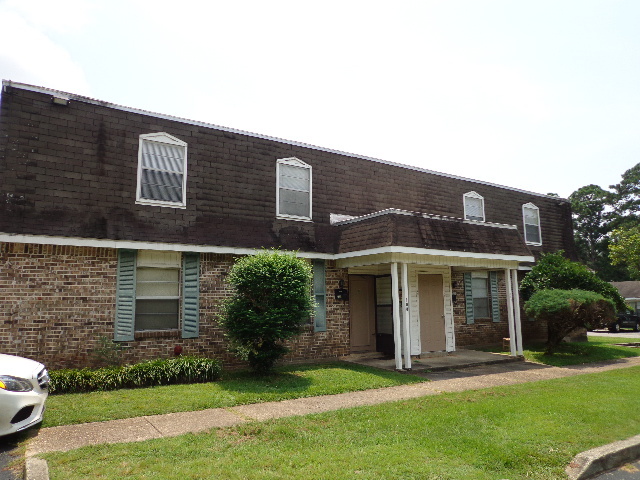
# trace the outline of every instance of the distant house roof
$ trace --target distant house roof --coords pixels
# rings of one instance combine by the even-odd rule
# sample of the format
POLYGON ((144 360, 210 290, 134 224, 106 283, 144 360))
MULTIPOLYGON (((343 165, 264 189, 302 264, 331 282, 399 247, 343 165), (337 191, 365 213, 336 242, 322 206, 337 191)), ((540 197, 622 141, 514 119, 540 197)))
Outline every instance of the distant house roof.
POLYGON ((611 282, 612 285, 618 289, 620 293, 624 298, 628 300, 633 299, 640 299, 640 281, 626 281, 622 282, 611 282))

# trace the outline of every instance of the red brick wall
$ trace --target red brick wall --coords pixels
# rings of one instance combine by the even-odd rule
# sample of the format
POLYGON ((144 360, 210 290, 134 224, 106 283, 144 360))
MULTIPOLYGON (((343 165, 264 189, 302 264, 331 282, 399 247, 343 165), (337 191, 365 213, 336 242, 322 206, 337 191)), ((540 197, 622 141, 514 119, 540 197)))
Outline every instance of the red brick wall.
MULTIPOLYGON (((115 308, 117 253, 116 249, 8 243, 0 243, 0 352, 33 358, 45 364, 50 368, 81 367, 93 364, 92 351, 97 348, 100 335, 113 339, 115 308)), ((184 355, 196 355, 220 358, 226 366, 239 365, 238 361, 227 349, 223 334, 215 320, 221 301, 230 294, 224 280, 233 263, 232 255, 201 254, 200 298, 200 336, 194 339, 182 339, 179 332, 138 332, 135 341, 119 343, 125 348, 124 357, 127 362, 173 356, 174 346, 181 346, 184 355)), ((327 332, 314 333, 311 327, 291 343, 292 352, 286 359, 290 361, 319 358, 329 358, 347 354, 349 346, 349 318, 348 303, 333 300, 333 292, 340 279, 348 280, 346 273, 335 268, 335 262, 327 262, 327 332)))
POLYGON ((337 269, 334 261, 326 261, 326 277, 327 289, 326 293, 327 319, 327 332, 314 332, 312 323, 302 335, 290 342, 291 352, 286 358, 287 361, 295 361, 308 358, 328 358, 348 355, 350 352, 349 303, 341 300, 335 300, 334 290, 339 288, 339 280, 343 281, 344 288, 348 288, 348 274, 346 269, 337 269))
POLYGON ((85 364, 99 334, 113 336, 114 305, 116 278, 116 251, 112 249, 11 243, 0 243, 0 352, 25 356, 55 367, 85 364))
MULTIPOLYGON (((462 272, 452 272, 452 280, 456 286, 452 289, 457 299, 454 305, 454 319, 456 343, 457 347, 480 345, 496 345, 502 343, 502 338, 509 337, 508 316, 506 297, 506 288, 504 272, 498 271, 498 291, 500 310, 500 322, 495 322, 491 319, 476 319, 474 324, 466 324, 466 311, 464 289, 464 280, 462 272)), ((522 337, 524 343, 535 340, 546 339, 546 324, 539 321, 530 321, 521 310, 522 337)))

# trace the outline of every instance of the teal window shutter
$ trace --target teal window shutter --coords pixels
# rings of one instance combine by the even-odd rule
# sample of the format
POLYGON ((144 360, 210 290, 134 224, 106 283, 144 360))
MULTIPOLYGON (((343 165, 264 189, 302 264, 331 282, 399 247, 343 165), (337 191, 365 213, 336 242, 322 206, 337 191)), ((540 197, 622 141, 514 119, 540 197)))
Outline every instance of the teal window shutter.
POLYGON ((182 338, 197 338, 199 335, 199 293, 200 255, 197 253, 185 253, 183 256, 183 299, 182 338))
POLYGON ((498 291, 498 285, 497 272, 489 272, 490 284, 491 298, 492 318, 493 322, 500 322, 500 313, 498 291))
POLYGON ((116 311, 114 341, 134 341, 135 317, 136 269, 136 251, 126 250, 118 250, 117 280, 116 289, 116 311))
POLYGON ((314 315, 314 332, 323 332, 327 330, 326 323, 326 269, 324 260, 313 260, 313 287, 315 303, 316 303, 314 315))
POLYGON ((466 310, 466 318, 467 324, 474 324, 474 309, 472 287, 472 276, 470 272, 466 272, 468 273, 464 273, 465 300, 466 310))

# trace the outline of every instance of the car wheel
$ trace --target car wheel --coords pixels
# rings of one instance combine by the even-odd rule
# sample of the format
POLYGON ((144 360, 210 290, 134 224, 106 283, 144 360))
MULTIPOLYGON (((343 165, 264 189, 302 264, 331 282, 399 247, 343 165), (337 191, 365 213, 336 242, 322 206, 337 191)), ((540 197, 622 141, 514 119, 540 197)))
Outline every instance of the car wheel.
POLYGON ((613 327, 613 332, 618 333, 620 332, 621 328, 619 323, 615 323, 613 327))
POLYGON ((634 326, 634 330, 635 332, 639 332, 640 330, 640 322, 636 322, 634 326))

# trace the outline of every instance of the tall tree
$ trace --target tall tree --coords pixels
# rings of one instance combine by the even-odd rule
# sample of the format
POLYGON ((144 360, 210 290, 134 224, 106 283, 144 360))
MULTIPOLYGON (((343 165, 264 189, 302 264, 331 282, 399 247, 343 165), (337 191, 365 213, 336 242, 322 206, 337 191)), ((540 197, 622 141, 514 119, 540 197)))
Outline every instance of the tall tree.
POLYGON ((614 265, 621 265, 626 267, 629 273, 630 277, 636 280, 640 280, 640 225, 628 225, 619 227, 612 232, 611 237, 611 243, 609 247, 611 260, 614 265))
POLYGON ((611 197, 611 193, 594 184, 582 187, 571 194, 569 198, 572 207, 575 239, 580 260, 591 268, 597 271, 602 267, 602 263, 608 261, 607 236, 609 232, 609 216, 607 210, 611 197))
POLYGON ((619 255, 617 261, 613 262, 609 254, 612 232, 618 228, 629 228, 637 225, 640 221, 640 163, 623 173, 620 183, 609 186, 610 190, 606 190, 596 185, 589 185, 582 187, 571 194, 569 198, 571 202, 574 220, 574 231, 576 243, 580 260, 593 270, 601 278, 608 281, 629 280, 631 271, 619 255))
POLYGON ((640 162, 630 169, 624 172, 620 183, 609 186, 612 190, 612 205, 615 215, 614 222, 614 226, 636 224, 640 221, 640 162))

